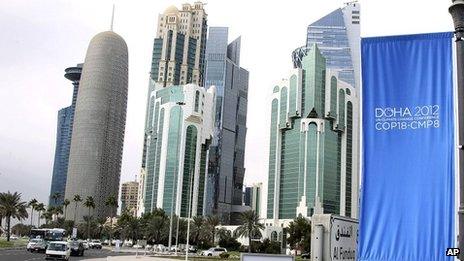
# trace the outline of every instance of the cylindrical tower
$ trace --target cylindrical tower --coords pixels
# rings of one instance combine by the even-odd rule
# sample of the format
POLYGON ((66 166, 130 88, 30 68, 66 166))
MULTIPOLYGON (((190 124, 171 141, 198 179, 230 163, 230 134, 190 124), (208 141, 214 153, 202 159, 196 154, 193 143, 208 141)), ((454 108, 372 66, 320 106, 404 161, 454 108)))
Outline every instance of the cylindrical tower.
MULTIPOLYGON (((106 206, 105 202, 110 197, 115 197, 117 202, 118 196, 126 114, 128 85, 128 53, 127 46, 122 37, 111 31, 106 31, 98 34, 91 40, 87 52, 80 82, 75 111, 73 131, 69 161, 68 174, 65 197, 72 202, 72 207, 68 208, 69 213, 68 217, 74 217, 75 213, 73 199, 75 195, 80 195, 83 201, 89 196, 93 197, 95 204, 94 217, 107 217, 116 215, 116 207, 106 206)), ((88 215, 87 209, 82 207, 82 203, 78 203, 76 218, 81 221, 84 215, 88 215)))

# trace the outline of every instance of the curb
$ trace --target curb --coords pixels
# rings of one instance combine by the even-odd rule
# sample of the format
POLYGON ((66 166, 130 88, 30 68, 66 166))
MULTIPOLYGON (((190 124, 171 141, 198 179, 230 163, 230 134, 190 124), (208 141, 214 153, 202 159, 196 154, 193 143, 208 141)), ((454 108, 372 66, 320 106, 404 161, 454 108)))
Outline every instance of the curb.
POLYGON ((24 246, 22 247, 18 247, 4 248, 0 248, 0 251, 16 250, 24 250, 27 248, 24 246))

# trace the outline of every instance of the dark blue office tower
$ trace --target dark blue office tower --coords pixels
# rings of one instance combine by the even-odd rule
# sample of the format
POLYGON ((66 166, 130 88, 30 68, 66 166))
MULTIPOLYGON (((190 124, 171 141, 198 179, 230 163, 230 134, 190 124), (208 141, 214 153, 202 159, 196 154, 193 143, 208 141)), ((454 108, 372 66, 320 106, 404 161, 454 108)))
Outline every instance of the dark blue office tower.
POLYGON ((66 183, 71 140, 75 107, 77 98, 79 83, 82 71, 83 64, 79 64, 75 67, 70 67, 65 70, 65 78, 71 81, 74 87, 73 90, 72 102, 71 106, 65 107, 58 111, 58 117, 56 143, 55 154, 52 179, 49 200, 49 206, 61 205, 64 199, 66 183), (55 199, 54 195, 58 195, 59 197, 55 199))

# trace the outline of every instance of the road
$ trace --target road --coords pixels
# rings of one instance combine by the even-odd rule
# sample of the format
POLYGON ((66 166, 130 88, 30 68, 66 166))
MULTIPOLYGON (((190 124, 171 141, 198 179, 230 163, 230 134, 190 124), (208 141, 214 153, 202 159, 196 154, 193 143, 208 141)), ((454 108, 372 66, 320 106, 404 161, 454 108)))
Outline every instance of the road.
MULTIPOLYGON (((6 250, 4 251, 0 251, 0 261, 26 261, 41 260, 45 260, 45 253, 30 253, 25 250, 6 250)), ((89 249, 91 250, 86 250, 83 257, 79 257, 71 256, 70 260, 82 260, 98 258, 104 258, 110 256, 117 256, 130 254, 132 253, 118 253, 110 251, 105 249, 101 250, 97 250, 89 249)))

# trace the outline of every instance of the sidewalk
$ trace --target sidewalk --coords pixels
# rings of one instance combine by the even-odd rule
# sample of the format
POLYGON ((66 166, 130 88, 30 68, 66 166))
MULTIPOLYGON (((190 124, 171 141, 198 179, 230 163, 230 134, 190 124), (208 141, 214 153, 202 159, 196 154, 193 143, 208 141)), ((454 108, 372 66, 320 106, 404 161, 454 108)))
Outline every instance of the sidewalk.
POLYGON ((147 261, 145 260, 156 261, 179 261, 179 259, 163 258, 157 257, 143 256, 143 254, 136 257, 135 255, 133 256, 119 256, 100 258, 90 259, 86 259, 84 260, 93 261, 113 260, 116 261, 136 261, 142 260, 147 261))

